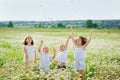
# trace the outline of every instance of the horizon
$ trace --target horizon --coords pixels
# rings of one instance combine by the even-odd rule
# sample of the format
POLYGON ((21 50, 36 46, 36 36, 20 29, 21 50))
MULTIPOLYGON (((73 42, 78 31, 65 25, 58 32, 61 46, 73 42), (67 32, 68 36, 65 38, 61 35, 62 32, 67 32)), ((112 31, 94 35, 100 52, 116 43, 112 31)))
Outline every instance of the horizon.
MULTIPOLYGON (((80 21, 93 20, 93 21, 96 20, 94 21, 99 20, 120 20, 120 19, 86 19, 84 20, 51 20, 53 21, 80 21)), ((12 22, 17 21, 43 21, 41 20, 7 20, 1 21, 0 19, 0 23, 1 22, 14 21, 12 22)), ((49 23, 50 20, 42 20, 47 22, 48 21, 49 23)))

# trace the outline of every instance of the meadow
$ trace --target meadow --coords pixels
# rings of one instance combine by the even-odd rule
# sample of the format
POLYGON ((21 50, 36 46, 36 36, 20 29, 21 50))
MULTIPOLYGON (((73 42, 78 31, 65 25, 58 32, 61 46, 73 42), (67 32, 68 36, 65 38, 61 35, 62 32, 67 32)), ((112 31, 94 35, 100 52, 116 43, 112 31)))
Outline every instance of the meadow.
MULTIPOLYGON (((29 68, 25 68, 23 62, 23 47, 22 42, 26 36, 30 35, 32 36, 35 43, 34 45, 36 46, 36 52, 37 50, 39 45, 39 41, 42 40, 44 40, 45 44, 43 44, 49 46, 50 50, 50 54, 53 54, 52 47, 55 47, 57 51, 58 54, 59 50, 59 45, 66 42, 67 38, 70 34, 70 29, 51 29, 27 28, 0 28, 0 80, 79 80, 79 77, 78 73, 75 72, 73 68, 74 54, 74 48, 75 48, 72 42, 73 41, 70 41, 68 49, 67 68, 67 69, 63 71, 61 70, 57 70, 56 67, 57 66, 54 60, 51 61, 50 71, 46 72, 41 71, 43 70, 38 71, 37 68, 39 66, 39 62, 40 58, 39 59, 39 54, 37 51, 37 63, 33 65, 33 66, 29 68)), ((120 80, 120 30, 116 29, 96 29, 96 30, 93 34, 92 40, 86 49, 87 56, 86 61, 87 67, 84 73, 85 79, 86 80, 120 80)), ((79 29, 74 29, 75 33, 75 37, 80 36, 80 35, 83 36, 88 37, 90 29, 89 29, 77 28, 79 29)))

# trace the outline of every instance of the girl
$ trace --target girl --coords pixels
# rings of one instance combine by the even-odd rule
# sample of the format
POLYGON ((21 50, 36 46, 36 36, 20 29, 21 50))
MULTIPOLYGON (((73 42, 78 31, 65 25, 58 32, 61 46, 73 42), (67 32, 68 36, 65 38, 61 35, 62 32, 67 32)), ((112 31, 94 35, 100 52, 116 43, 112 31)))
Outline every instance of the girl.
POLYGON ((66 68, 66 64, 67 54, 67 49, 69 41, 71 37, 72 36, 69 36, 65 45, 63 44, 60 45, 60 54, 59 52, 56 58, 58 65, 58 67, 56 68, 60 69, 64 68, 65 69, 66 68))
POLYGON ((73 31, 71 27, 72 36, 72 40, 75 46, 74 59, 74 69, 78 71, 76 72, 80 72, 78 73, 82 76, 80 76, 82 79, 83 80, 83 73, 86 67, 85 63, 85 59, 86 55, 85 49, 91 40, 92 35, 93 31, 93 30, 90 31, 90 35, 88 41, 85 37, 79 36, 75 41, 73 31))
POLYGON ((24 41, 23 43, 24 45, 24 61, 26 66, 27 66, 31 63, 29 62, 32 62, 36 63, 36 53, 35 46, 33 46, 34 44, 33 40, 31 36, 27 36, 24 41))
POLYGON ((42 52, 41 50, 43 43, 42 39, 40 42, 40 47, 39 45, 38 51, 40 54, 40 59, 41 57, 40 64, 40 68, 44 69, 42 70, 45 71, 49 70, 50 64, 50 60, 55 58, 56 54, 56 52, 55 48, 53 48, 54 54, 52 57, 49 53, 49 48, 47 46, 43 47, 42 52))

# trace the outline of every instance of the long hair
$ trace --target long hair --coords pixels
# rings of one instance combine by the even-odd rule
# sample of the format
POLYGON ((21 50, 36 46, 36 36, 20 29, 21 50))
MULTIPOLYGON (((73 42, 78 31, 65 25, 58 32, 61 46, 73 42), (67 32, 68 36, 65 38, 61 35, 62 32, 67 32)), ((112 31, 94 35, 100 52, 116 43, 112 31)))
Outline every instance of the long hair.
MULTIPOLYGON (((27 36, 24 40, 22 44, 25 45, 29 44, 26 42, 28 41, 26 41, 29 36, 27 36)), ((32 39, 31 45, 34 45, 34 41, 32 39)), ((31 36, 30 35, 30 37, 31 37, 31 36)))
POLYGON ((87 38, 80 36, 79 37, 81 40, 83 46, 87 41, 87 38))

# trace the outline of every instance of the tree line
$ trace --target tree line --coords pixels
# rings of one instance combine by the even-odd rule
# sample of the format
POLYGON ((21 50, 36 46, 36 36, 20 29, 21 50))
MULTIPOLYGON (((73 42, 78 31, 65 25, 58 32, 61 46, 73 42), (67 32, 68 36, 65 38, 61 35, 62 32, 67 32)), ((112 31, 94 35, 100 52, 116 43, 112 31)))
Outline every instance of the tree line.
MULTIPOLYGON (((39 22, 35 23, 36 22, 31 22, 28 24, 28 22, 22 22, 20 23, 19 21, 19 24, 11 21, 10 20, 7 24, 7 27, 12 28, 15 26, 16 26, 16 24, 29 25, 27 26, 32 25, 33 27, 40 28, 49 28, 47 27, 54 28, 66 28, 71 26, 78 27, 94 28, 114 28, 112 27, 120 28, 120 20, 114 21, 116 20, 105 20, 107 21, 104 20, 100 21, 99 19, 98 21, 92 20, 87 20, 85 21, 81 22, 83 21, 79 22, 81 21, 76 22, 78 21, 73 21, 69 22, 71 21, 65 22, 66 21, 58 22, 60 21, 56 22, 56 24, 51 23, 47 23, 46 21, 47 25, 46 26, 45 22, 39 22)), ((0 22, 0 24, 6 26, 5 24, 1 24, 0 22)))

